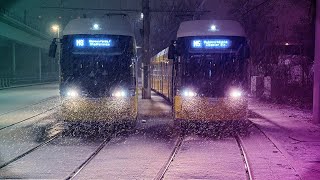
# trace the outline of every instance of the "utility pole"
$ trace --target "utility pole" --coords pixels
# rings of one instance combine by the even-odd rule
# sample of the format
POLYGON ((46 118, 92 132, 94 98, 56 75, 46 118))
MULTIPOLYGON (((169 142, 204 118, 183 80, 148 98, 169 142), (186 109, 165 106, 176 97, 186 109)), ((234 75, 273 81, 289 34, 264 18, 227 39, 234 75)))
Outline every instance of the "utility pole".
POLYGON ((313 119, 314 123, 320 123, 320 0, 317 0, 316 3, 316 8, 315 33, 315 52, 314 71, 314 84, 313 103, 313 119))
POLYGON ((150 77, 149 75, 150 73, 150 48, 149 44, 150 28, 150 11, 149 0, 143 0, 142 2, 143 22, 143 44, 142 73, 142 98, 145 99, 150 99, 151 97, 150 77))

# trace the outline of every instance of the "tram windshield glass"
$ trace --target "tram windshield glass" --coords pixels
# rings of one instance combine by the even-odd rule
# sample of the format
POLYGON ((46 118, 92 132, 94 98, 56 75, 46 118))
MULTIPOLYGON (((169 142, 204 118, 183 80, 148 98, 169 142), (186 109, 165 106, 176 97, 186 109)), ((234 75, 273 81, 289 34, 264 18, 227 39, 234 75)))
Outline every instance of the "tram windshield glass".
POLYGON ((204 42, 209 40, 196 40, 202 42, 202 46, 195 46, 195 40, 188 40, 184 41, 185 49, 190 49, 186 51, 182 57, 182 86, 190 87, 190 86, 197 90, 197 93, 207 96, 219 97, 224 96, 230 86, 244 87, 246 82, 246 76, 244 75, 246 72, 246 61, 242 54, 241 54, 239 50, 242 45, 243 39, 239 39, 233 38, 233 41, 223 38, 225 39, 219 40, 212 40, 215 47, 210 46, 209 49, 204 42))
POLYGON ((86 36, 81 36, 65 36, 62 43, 62 54, 61 65, 62 85, 70 86, 70 83, 80 87, 88 94, 97 96, 100 94, 106 94, 112 87, 119 86, 128 86, 132 85, 132 80, 133 74, 132 70, 133 66, 133 58, 135 57, 134 42, 133 38, 128 36, 86 36))

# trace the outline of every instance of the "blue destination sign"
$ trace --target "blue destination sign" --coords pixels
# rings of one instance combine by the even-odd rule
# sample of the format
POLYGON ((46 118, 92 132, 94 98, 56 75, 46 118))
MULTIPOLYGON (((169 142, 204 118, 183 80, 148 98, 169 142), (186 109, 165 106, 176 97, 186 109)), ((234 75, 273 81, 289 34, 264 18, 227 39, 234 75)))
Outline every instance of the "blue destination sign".
POLYGON ((112 40, 110 39, 96 39, 90 38, 86 39, 85 38, 81 39, 75 39, 75 41, 74 42, 76 47, 112 47, 113 45, 112 40))
POLYGON ((191 46, 192 44, 192 48, 201 49, 201 48, 208 49, 222 49, 229 48, 231 45, 231 41, 227 39, 204 39, 202 40, 193 40, 191 46))

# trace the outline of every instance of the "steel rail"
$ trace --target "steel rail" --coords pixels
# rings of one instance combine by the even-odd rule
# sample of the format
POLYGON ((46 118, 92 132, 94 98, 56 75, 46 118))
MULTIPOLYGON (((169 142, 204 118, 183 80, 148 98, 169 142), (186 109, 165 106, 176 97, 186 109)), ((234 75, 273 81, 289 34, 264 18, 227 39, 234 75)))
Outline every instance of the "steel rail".
POLYGON ((110 140, 111 140, 112 136, 110 136, 104 139, 104 140, 92 154, 78 167, 66 178, 64 179, 68 180, 72 179, 79 174, 80 171, 84 169, 86 165, 88 165, 93 158, 97 156, 100 151, 107 145, 110 140))
POLYGON ((55 139, 60 136, 60 134, 56 134, 56 135, 47 140, 33 148, 20 155, 16 157, 1 165, 0 164, 0 169, 1 169, 14 162, 20 159, 33 152, 41 147, 42 147, 48 144, 55 139))
POLYGON ((55 106, 52 108, 46 110, 42 112, 32 116, 24 119, 22 120, 11 124, 0 128, 0 131, 4 129, 8 128, 21 123, 32 119, 39 116, 49 112, 50 111, 54 110, 55 109, 61 105, 56 105, 58 106, 55 106))
POLYGON ((243 143, 239 135, 236 135, 235 138, 239 148, 241 154, 245 165, 245 169, 247 177, 248 180, 253 180, 252 170, 251 169, 247 154, 243 145, 243 143))
POLYGON ((32 108, 29 106, 33 106, 38 105, 42 103, 47 102, 54 99, 60 97, 58 96, 51 96, 47 98, 46 98, 34 103, 29 104, 25 106, 20 107, 13 110, 8 111, 0 114, 0 116, 1 116, 11 113, 21 110, 29 108, 32 108))
POLYGON ((171 164, 172 160, 173 161, 181 146, 184 138, 183 136, 179 136, 179 137, 176 141, 175 146, 173 150, 170 155, 169 159, 167 161, 162 167, 159 171, 154 179, 155 180, 161 180, 163 179, 165 174, 169 168, 171 164))

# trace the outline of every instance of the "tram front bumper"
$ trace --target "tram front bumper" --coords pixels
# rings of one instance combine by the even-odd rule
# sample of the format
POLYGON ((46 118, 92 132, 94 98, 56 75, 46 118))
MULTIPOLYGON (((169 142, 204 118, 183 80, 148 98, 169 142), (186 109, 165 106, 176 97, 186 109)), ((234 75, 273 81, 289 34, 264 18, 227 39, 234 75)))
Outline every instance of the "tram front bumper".
POLYGON ((120 98, 108 97, 109 98, 94 99, 86 98, 68 99, 62 100, 61 115, 64 120, 71 121, 105 121, 112 122, 122 120, 135 120, 137 115, 137 97, 124 98, 120 98))
POLYGON ((180 120, 203 121, 219 121, 246 120, 247 116, 248 103, 246 98, 233 99, 231 98, 217 98, 197 97, 193 97, 187 98, 180 96, 176 96, 174 100, 174 115, 176 120, 180 120))

